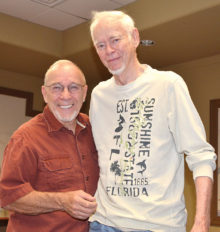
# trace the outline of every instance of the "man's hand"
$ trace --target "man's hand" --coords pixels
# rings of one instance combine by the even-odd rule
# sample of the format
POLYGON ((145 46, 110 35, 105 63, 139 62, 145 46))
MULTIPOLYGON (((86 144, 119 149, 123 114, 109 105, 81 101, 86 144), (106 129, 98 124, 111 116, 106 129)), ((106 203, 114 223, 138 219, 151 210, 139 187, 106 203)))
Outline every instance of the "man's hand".
POLYGON ((62 206, 62 210, 66 212, 72 216, 73 217, 79 219, 86 219, 92 214, 95 212, 97 205, 95 198, 89 194, 81 190, 76 190, 78 191, 65 192, 60 195, 59 198, 60 201, 62 206))

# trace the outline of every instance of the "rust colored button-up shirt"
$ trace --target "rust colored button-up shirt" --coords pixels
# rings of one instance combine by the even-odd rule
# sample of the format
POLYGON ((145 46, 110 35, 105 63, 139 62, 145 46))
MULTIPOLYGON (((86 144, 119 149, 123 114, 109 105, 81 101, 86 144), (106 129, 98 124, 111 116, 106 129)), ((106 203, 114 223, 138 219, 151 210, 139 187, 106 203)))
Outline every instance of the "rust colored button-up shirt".
MULTIPOLYGON (((77 118, 77 123, 75 135, 71 131, 66 129, 53 115, 46 105, 43 113, 38 115, 20 127, 12 136, 5 150, 0 183, 0 204, 2 208, 34 190, 45 192, 61 192, 79 190, 83 190, 93 195, 96 189, 99 169, 98 171, 97 155, 88 118, 85 114, 80 114, 77 118)), ((7 231, 26 232, 84 232, 88 231, 88 222, 75 219, 66 213, 61 211, 54 211, 56 212, 47 213, 36 216, 25 215, 13 212, 10 217, 8 225, 7 231)))

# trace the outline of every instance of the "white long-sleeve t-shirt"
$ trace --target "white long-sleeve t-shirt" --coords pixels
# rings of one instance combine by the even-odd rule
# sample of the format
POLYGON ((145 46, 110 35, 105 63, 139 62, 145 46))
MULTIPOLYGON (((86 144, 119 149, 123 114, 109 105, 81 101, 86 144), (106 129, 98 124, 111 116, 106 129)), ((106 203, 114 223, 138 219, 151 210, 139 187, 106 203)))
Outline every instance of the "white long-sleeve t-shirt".
POLYGON ((145 72, 134 81, 122 86, 116 85, 114 77, 97 85, 92 92, 90 111, 90 118, 94 137, 99 156, 100 174, 96 196, 98 207, 96 212, 89 221, 98 221, 106 225, 118 228, 123 231, 150 230, 157 232, 184 232, 187 218, 183 193, 184 189, 184 154, 186 154, 186 160, 189 167, 193 172, 194 179, 198 176, 206 176, 213 178, 216 156, 212 146, 207 142, 203 125, 189 94, 186 84, 180 76, 173 72, 165 71, 159 71, 147 65, 145 72))

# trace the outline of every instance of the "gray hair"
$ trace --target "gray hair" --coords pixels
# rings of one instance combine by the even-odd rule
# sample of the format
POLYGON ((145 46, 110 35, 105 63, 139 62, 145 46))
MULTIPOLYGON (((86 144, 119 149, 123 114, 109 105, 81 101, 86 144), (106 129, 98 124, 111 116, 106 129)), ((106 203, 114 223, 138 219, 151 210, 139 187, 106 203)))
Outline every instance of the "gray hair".
POLYGON ((131 33, 135 27, 135 24, 133 19, 128 15, 121 11, 103 11, 99 12, 95 11, 91 13, 93 15, 90 27, 90 31, 93 42, 94 40, 93 34, 94 30, 94 29, 99 22, 105 19, 105 20, 107 19, 109 21, 116 21, 122 25, 123 25, 126 30, 129 33, 127 34, 131 34, 131 33))
POLYGON ((44 81, 44 85, 46 85, 48 79, 49 73, 52 69, 63 66, 68 65, 72 66, 77 67, 80 72, 81 72, 83 80, 83 81, 86 85, 86 80, 84 75, 80 68, 74 63, 72 61, 64 59, 60 59, 62 60, 59 60, 53 63, 48 69, 45 74, 44 81))

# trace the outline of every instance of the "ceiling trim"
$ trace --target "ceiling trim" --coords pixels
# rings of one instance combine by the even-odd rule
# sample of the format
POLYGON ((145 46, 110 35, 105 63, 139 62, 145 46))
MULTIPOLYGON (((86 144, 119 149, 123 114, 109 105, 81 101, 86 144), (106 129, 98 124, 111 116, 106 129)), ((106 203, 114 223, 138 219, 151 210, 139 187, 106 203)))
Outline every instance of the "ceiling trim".
POLYGON ((65 1, 66 0, 31 0, 31 1, 39 3, 43 5, 44 5, 51 7, 55 7, 54 6, 59 4, 65 1))

